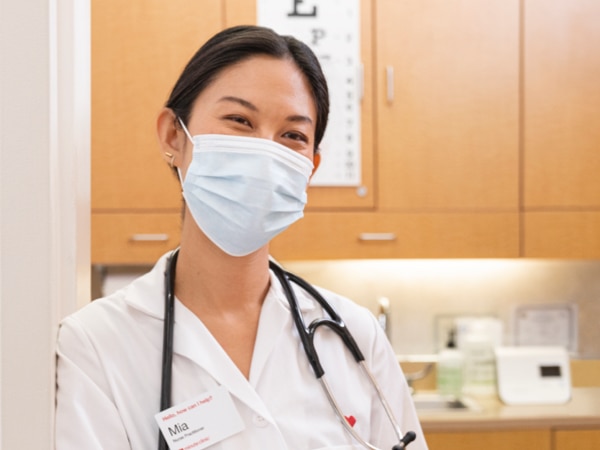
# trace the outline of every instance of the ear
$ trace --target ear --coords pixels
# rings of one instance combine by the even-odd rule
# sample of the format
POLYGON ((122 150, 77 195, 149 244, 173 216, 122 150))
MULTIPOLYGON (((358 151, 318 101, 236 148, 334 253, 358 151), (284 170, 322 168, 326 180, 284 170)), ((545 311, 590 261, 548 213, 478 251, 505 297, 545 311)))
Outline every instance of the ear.
POLYGON ((313 157, 313 169, 310 177, 312 180, 312 177, 315 173, 319 166, 321 161, 321 155, 319 152, 315 152, 314 156, 313 157))
POLYGON ((183 152, 187 141, 185 134, 178 124, 176 115, 171 109, 165 107, 160 112, 157 119, 157 133, 160 147, 163 159, 173 167, 180 167, 183 161, 183 152))

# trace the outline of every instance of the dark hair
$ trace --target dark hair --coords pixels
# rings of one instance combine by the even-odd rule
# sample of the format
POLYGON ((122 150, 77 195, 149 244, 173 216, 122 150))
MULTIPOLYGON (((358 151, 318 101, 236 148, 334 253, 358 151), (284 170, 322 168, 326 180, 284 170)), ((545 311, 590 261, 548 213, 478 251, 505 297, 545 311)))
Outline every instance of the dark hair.
POLYGON ((219 32, 206 42, 195 54, 187 64, 173 88, 166 105, 170 109, 187 124, 194 102, 200 93, 210 85, 223 69, 256 55, 267 55, 282 59, 289 58, 296 64, 308 81, 317 111, 315 130, 315 152, 323 137, 329 115, 329 94, 326 80, 318 60, 310 48, 305 44, 293 37, 280 35, 268 28, 256 26, 236 26, 219 32))

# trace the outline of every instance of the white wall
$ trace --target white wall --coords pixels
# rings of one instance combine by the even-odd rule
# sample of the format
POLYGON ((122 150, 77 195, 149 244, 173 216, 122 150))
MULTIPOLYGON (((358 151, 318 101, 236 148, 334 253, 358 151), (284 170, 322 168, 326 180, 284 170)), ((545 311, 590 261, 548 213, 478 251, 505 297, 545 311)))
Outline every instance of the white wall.
POLYGON ((54 381, 54 345, 58 319, 87 300, 89 286, 89 0, 0 0, 0 443, 2 449, 51 449, 53 440, 54 381))
POLYGON ((576 304, 578 314, 577 357, 600 359, 600 261, 512 259, 459 260, 407 260, 285 261, 285 266, 313 283, 347 296, 376 313, 378 297, 388 297, 390 301, 391 341, 398 354, 429 354, 437 351, 446 339, 445 333, 438 333, 440 321, 457 316, 494 316, 504 323, 505 344, 513 344, 513 314, 519 306, 576 304))

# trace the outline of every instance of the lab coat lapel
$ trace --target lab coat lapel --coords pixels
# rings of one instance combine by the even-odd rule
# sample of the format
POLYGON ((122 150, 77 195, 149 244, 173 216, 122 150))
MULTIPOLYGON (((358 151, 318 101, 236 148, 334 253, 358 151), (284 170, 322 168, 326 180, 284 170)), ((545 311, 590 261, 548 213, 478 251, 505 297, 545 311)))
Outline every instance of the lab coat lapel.
POLYGON ((220 384, 227 388, 230 393, 265 418, 273 423, 274 421, 266 407, 254 389, 201 321, 188 309, 177 300, 175 308, 174 349, 174 353, 179 354, 193 361, 205 370, 220 384))
POLYGON ((265 299, 261 312, 250 372, 250 383, 255 387, 258 383, 259 379, 268 359, 280 337, 284 330, 289 333, 291 322, 291 318, 284 294, 275 276, 271 272, 271 285, 268 293, 265 299))
MULTIPOLYGON (((223 385, 236 397, 261 415, 269 420, 273 421, 263 402, 223 349, 204 325, 195 315, 176 299, 175 306, 175 319, 173 352, 191 360, 207 371, 219 384, 223 385)), ((127 287, 126 302, 132 307, 150 316, 162 321, 164 317, 164 303, 165 299, 164 284, 164 275, 169 254, 160 258, 152 270, 135 281, 127 287)))
MULTIPOLYGON (((261 313, 250 373, 250 380, 247 380, 201 321, 188 309, 177 300, 175 308, 174 352, 186 357, 205 369, 217 382, 227 387, 232 394, 269 421, 275 423, 271 415, 254 388, 257 384, 261 374, 275 345, 281 337, 282 332, 296 333, 292 328, 292 320, 288 303, 283 290, 277 278, 271 272, 271 283, 261 313)), ((315 309, 314 301, 303 292, 293 285, 300 308, 303 313, 315 309)))
MULTIPOLYGON (((205 326, 193 313, 177 300, 175 306, 174 352, 188 358, 203 368, 219 383, 225 386, 236 397, 269 421, 274 422, 268 410, 254 389, 272 351, 282 332, 296 333, 291 324, 292 320, 288 303, 282 288, 276 277, 271 272, 271 285, 261 312, 249 382, 242 374, 205 326)), ((150 273, 144 275, 127 287, 126 302, 132 307, 159 320, 164 320, 164 274, 169 253, 161 257, 150 273)), ((314 300, 292 283, 301 311, 305 313, 315 309, 314 300)))
MULTIPOLYGON (((282 337, 282 333, 289 333, 293 335, 294 339, 299 339, 292 317, 290 307, 284 291, 279 281, 272 271, 270 288, 262 308, 250 374, 250 381, 253 386, 257 385, 266 363, 276 344, 282 337)), ((296 295, 296 299, 303 314, 307 312, 315 309, 315 303, 305 292, 292 283, 291 285, 296 295)))

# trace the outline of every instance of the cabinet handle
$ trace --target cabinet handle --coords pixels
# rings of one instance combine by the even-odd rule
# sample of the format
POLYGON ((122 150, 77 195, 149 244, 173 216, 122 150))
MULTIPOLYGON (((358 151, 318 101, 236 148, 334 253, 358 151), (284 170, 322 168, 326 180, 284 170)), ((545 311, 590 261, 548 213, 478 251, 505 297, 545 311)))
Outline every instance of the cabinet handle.
POLYGON ((387 99, 388 103, 392 103, 394 99, 394 70, 393 66, 386 66, 386 75, 387 95, 387 99))
POLYGON ((169 235, 164 233, 148 234, 143 234, 134 234, 130 237, 130 241, 137 242, 165 242, 169 240, 169 235))
POLYGON ((395 233, 360 233, 358 237, 359 241, 395 241, 397 237, 395 233))

